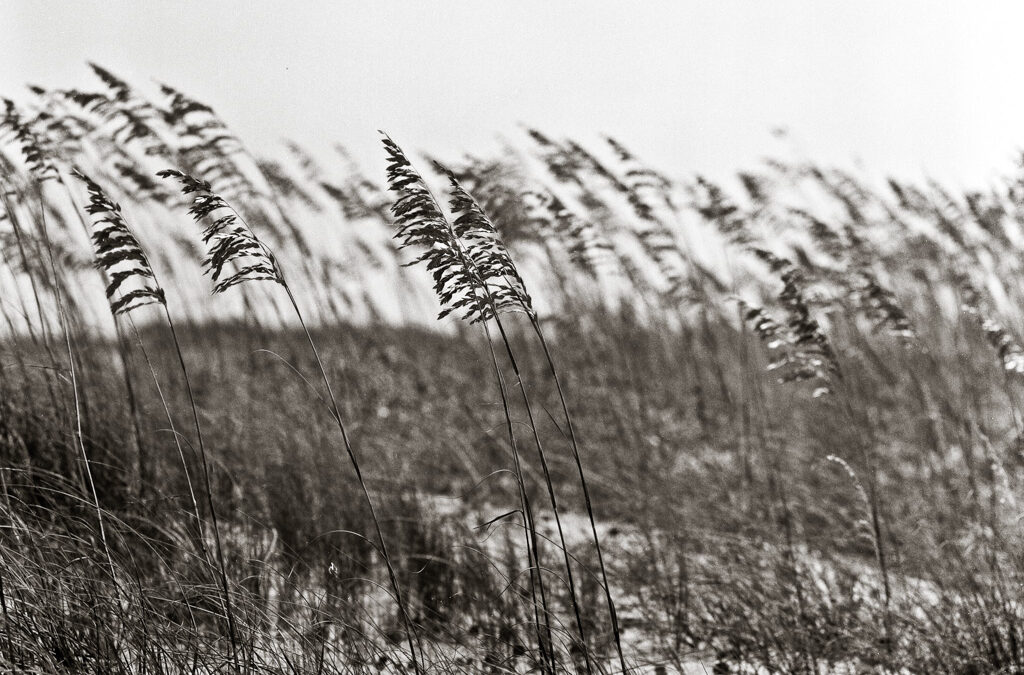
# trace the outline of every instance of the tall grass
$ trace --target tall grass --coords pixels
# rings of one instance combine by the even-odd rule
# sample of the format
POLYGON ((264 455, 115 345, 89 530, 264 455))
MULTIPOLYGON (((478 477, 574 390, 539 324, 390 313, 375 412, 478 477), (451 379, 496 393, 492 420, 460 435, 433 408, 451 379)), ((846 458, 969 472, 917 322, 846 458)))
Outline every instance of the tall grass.
POLYGON ((416 635, 395 573, 394 568, 375 508, 346 428, 329 378, 315 343, 308 329, 295 297, 273 252, 256 235, 240 215, 212 190, 210 184, 175 170, 164 170, 159 173, 160 177, 177 179, 181 184, 183 194, 192 196, 190 212, 198 223, 207 219, 209 223, 203 234, 203 239, 209 248, 209 255, 205 262, 217 293, 246 282, 263 280, 276 282, 283 287, 301 326, 330 400, 330 411, 337 424, 346 451, 376 530, 377 540, 405 627, 413 668, 419 674, 420 668, 416 645, 416 635), (215 213, 230 212, 216 218, 215 213))
MULTIPOLYGON (((197 439, 206 500, 214 536, 217 569, 221 587, 234 667, 238 669, 235 623, 216 508, 214 502, 210 466, 196 402, 177 332, 168 308, 164 291, 158 280, 147 255, 131 232, 118 204, 110 200, 99 185, 81 173, 76 173, 88 188, 90 202, 86 210, 93 216, 93 241, 97 267, 104 272, 107 282, 106 294, 114 317, 153 304, 162 306, 186 389, 197 439)), ((196 513, 196 521, 199 527, 199 541, 204 557, 208 557, 202 523, 186 469, 186 476, 196 513)), ((173 423, 168 412, 168 417, 173 433, 173 423)))
POLYGON ((1020 612, 1021 330, 1020 242, 1024 240, 1024 194, 1018 174, 965 194, 893 179, 879 184, 802 160, 748 168, 728 184, 668 178, 617 141, 562 141, 532 129, 499 156, 429 161, 437 176, 417 173, 415 160, 385 136, 387 175, 369 178, 345 156, 290 146, 288 158, 258 157, 209 106, 163 84, 156 99, 95 64, 100 91, 32 89, 26 104, 5 100, 0 135, 0 310, 4 335, 0 379, 0 659, 10 669, 49 672, 623 672, 706 667, 709 672, 1016 672, 1024 667, 1020 612), (339 434, 349 462, 335 461, 339 434))

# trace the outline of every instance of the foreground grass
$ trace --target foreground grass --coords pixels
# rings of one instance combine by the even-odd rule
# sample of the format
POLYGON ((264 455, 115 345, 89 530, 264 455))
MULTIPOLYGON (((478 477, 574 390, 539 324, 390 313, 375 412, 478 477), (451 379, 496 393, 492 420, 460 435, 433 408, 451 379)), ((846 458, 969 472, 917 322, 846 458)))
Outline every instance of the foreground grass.
MULTIPOLYGON (((719 671, 756 663, 776 672, 831 672, 854 666, 913 672, 1015 672, 1022 662, 1018 592, 1021 574, 1014 488, 1020 464, 1006 388, 980 335, 966 334, 963 351, 925 357, 878 338, 846 333, 843 389, 824 401, 798 388, 781 388, 762 372, 756 339, 724 323, 692 336, 604 313, 599 322, 549 325, 571 392, 631 666, 679 669, 699 658, 719 671), (873 527, 868 493, 875 489, 880 521, 873 527)), ((3 618, 0 649, 10 667, 51 672, 218 672, 239 668, 247 672, 401 672, 409 667, 402 631, 366 511, 332 429, 332 417, 301 377, 315 367, 300 334, 227 324, 181 331, 187 361, 196 364, 193 385, 211 458, 239 648, 232 658, 215 566, 201 555, 183 467, 140 353, 128 361, 135 399, 129 400, 110 344, 80 336, 76 342, 84 443, 107 526, 110 560, 100 544, 95 511, 81 481, 67 367, 30 342, 6 344, 0 426, 4 527, 0 533, 3 618)), ((429 672, 523 672, 538 667, 517 520, 508 516, 518 505, 502 418, 479 333, 448 335, 413 329, 337 326, 315 332, 366 465, 364 473, 375 497, 429 672)), ((564 494, 594 667, 613 672, 612 647, 567 440, 555 423, 558 398, 540 360, 522 364, 547 415, 539 429, 552 454, 552 475, 564 494)), ((552 572, 549 582, 560 669, 583 669, 564 582, 552 572)), ((175 419, 189 409, 166 335, 142 331, 175 419)), ((185 433, 185 464, 196 477, 198 463, 185 433)), ((559 554, 552 538, 543 550, 550 561, 559 554)))

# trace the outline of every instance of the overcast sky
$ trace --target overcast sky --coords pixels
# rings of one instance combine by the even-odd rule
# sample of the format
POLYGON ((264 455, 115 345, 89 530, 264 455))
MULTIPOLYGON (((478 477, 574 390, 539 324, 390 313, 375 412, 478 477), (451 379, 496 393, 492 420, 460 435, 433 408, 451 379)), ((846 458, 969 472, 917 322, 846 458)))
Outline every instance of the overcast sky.
POLYGON ((652 163, 678 176, 701 170, 718 177, 794 148, 816 159, 849 165, 859 160, 875 174, 892 173, 913 179, 927 172, 955 184, 978 185, 1009 164, 1024 141, 1024 10, 1022 3, 805 1, 527 2, 185 2, 0 0, 0 94, 21 97, 26 81, 51 87, 84 86, 94 82, 84 62, 91 59, 140 85, 163 80, 212 105, 254 148, 266 149, 284 135, 309 143, 339 140, 378 162, 377 128, 387 129, 401 144, 446 155, 491 147, 495 134, 513 132, 520 120, 553 133, 591 138, 601 132, 619 136, 652 163), (790 130, 792 140, 783 144, 769 132, 779 125, 790 130))

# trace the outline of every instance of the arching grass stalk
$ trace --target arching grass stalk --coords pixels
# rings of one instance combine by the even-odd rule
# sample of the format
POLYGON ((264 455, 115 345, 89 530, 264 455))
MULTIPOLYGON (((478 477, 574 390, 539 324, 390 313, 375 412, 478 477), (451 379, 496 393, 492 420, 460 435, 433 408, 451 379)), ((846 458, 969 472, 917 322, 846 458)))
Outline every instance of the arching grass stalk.
POLYGON ((371 516, 381 548, 381 553, 387 568, 390 580, 406 629, 411 658, 416 672, 420 672, 414 640, 415 634, 406 604, 403 599, 398 581, 374 505, 365 482, 338 405, 333 389, 318 351, 304 320, 291 289, 282 278, 282 284, 292 305, 315 359, 324 384, 328 392, 331 404, 331 413, 337 424, 345 447, 371 516))
POLYGON ((529 424, 540 463, 559 538, 560 547, 562 551, 566 570, 566 583, 568 587, 571 603, 581 642, 581 647, 588 673, 593 672, 581 612, 581 605, 576 594, 574 575, 572 568, 572 556, 565 537, 553 481, 526 386, 510 343, 508 336, 500 319, 495 312, 495 321, 508 356, 527 415, 529 424))
POLYGON ((209 249, 209 255, 204 264, 214 283, 214 293, 220 293, 234 286, 251 281, 274 281, 283 287, 308 342, 330 400, 330 412, 339 429, 344 446, 371 517, 381 549, 381 553, 404 625, 412 662, 415 672, 421 673, 416 644, 418 639, 404 599, 374 504, 365 481, 325 367, 293 293, 272 250, 258 238, 238 212, 212 191, 210 184, 176 170, 164 170, 157 174, 164 178, 172 178, 179 181, 186 196, 194 195, 189 212, 198 223, 210 216, 211 223, 205 229, 203 238, 209 249), (213 217, 214 212, 230 214, 213 217))
POLYGON ((238 670, 237 654, 238 648, 236 629, 227 579, 226 566, 219 529, 218 519, 212 493, 212 484, 206 450, 196 403, 190 380, 173 320, 165 303, 161 303, 186 387, 186 391, 190 405, 195 429, 197 436, 207 504, 210 514, 217 559, 217 564, 225 605, 231 648, 231 655, 234 666, 238 670))
POLYGON ((502 312, 521 311, 533 316, 532 302, 509 254, 493 226, 470 195, 466 193, 450 171, 448 175, 452 190, 451 208, 458 216, 450 223, 426 184, 397 144, 385 135, 383 142, 389 159, 388 178, 390 189, 401 195, 392 208, 398 228, 395 236, 402 241, 402 246, 416 246, 424 250, 412 264, 423 262, 433 274, 435 291, 443 308, 439 319, 458 310, 469 323, 484 323, 494 318, 511 364, 530 425, 553 513, 566 567, 567 585, 587 671, 593 671, 575 585, 571 555, 565 539, 554 486, 525 383, 500 316, 502 312))
MULTIPOLYGON (((224 556, 203 434, 193 391, 174 323, 168 308, 164 291, 157 278, 147 255, 128 227, 119 205, 111 200, 99 185, 77 170, 74 174, 87 185, 90 202, 86 209, 93 217, 92 241, 97 265, 109 279, 106 292, 112 314, 116 317, 147 305, 156 304, 161 306, 170 332, 190 403, 198 443, 207 503, 213 529, 218 574, 224 603, 232 660, 235 670, 239 671, 237 637, 224 556)), ((202 553, 209 559, 201 523, 199 537, 202 553)), ((202 521, 195 498, 192 493, 198 523, 202 521)), ((191 492, 191 481, 186 470, 186 477, 191 492)))
POLYGON ((507 432, 513 456, 514 468, 521 504, 531 586, 531 596, 533 601, 538 645, 541 652, 541 661, 547 660, 553 674, 556 668, 550 622, 550 614, 543 582, 541 557, 536 525, 526 486, 518 445, 512 420, 505 379, 498 364, 490 329, 485 322, 484 329, 493 368, 501 397, 507 432), (544 632, 542 635, 542 619, 544 632))
POLYGON ((778 273, 784 285, 778 298, 786 313, 786 324, 780 324, 761 308, 743 305, 745 322, 749 323, 773 356, 768 369, 779 372, 779 382, 812 382, 815 386, 813 398, 835 396, 837 385, 842 385, 837 405, 848 421, 850 429, 861 430, 861 436, 855 446, 868 477, 867 503, 876 562, 883 588, 883 613, 881 631, 888 653, 893 649, 891 610, 892 592, 887 551, 884 544, 881 504, 878 488, 878 469, 872 425, 856 417, 851 399, 853 394, 852 384, 847 381, 829 339, 812 313, 807 299, 804 273, 788 260, 761 249, 752 248, 752 252, 769 264, 773 271, 778 273))
POLYGON ((73 349, 63 298, 58 280, 58 273, 52 245, 47 229, 42 183, 36 185, 40 211, 40 230, 48 255, 50 269, 54 282, 55 301, 69 361, 69 372, 74 402, 75 424, 74 436, 82 457, 85 475, 95 509, 102 548, 106 557, 112 582, 116 590, 119 588, 115 568, 109 547, 104 519, 83 437, 81 407, 78 382, 73 349))
POLYGON ((461 229, 461 238, 470 241, 466 248, 470 256, 476 250, 481 264, 474 265, 478 271, 482 269, 483 285, 490 291, 492 287, 498 292, 487 292, 487 301, 506 348, 527 413, 548 491, 565 560, 569 590, 583 646, 584 657, 588 673, 591 668, 579 604, 576 598, 571 556, 564 535, 551 476, 524 381, 494 298, 505 296, 527 315, 538 335, 556 383, 569 429, 574 459, 578 468, 594 539, 598 554, 618 654, 623 672, 627 672, 619 638, 617 619, 608 584, 590 499, 567 404, 548 348, 524 284, 507 250, 501 242, 493 225, 469 193, 465 191, 454 176, 449 174, 452 193, 451 207, 458 214, 453 230, 461 229), (485 277, 490 277, 490 286, 485 277))
POLYGON ((199 550, 207 564, 213 564, 209 557, 205 541, 205 530, 202 518, 181 440, 181 435, 177 430, 165 395, 159 381, 156 370, 143 341, 140 332, 129 314, 128 319, 130 323, 138 345, 149 370, 162 408, 168 423, 168 428, 173 438, 182 466, 197 527, 197 537, 199 550))
MULTIPOLYGON (((138 466, 138 488, 137 495, 140 500, 144 500, 146 487, 149 476, 149 465, 148 453, 144 443, 141 431, 140 413, 129 366, 128 345, 126 337, 116 316, 112 314, 117 342, 117 351, 121 364, 121 371, 129 406, 129 416, 131 420, 138 466)), ((61 184, 86 237, 91 237, 90 229, 78 206, 70 187, 65 180, 62 172, 58 171, 57 179, 61 184)), ((106 270, 100 266, 99 270, 107 286, 110 282, 106 270)))
POLYGON ((548 345, 536 315, 531 315, 530 320, 543 351, 558 394, 569 436, 574 461, 577 469, 598 561, 599 570, 602 578, 602 584, 608 608, 616 650, 623 673, 628 672, 621 644, 621 636, 614 602, 611 593, 599 537, 597 530, 589 488, 586 480, 573 423, 559 377, 548 345))

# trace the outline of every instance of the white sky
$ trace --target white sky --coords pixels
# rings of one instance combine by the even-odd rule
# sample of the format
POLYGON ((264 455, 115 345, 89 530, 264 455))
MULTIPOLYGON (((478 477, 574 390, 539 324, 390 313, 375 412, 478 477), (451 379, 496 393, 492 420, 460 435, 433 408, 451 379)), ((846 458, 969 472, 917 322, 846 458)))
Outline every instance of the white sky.
POLYGON ((1024 3, 832 1, 584 2, 193 2, 0 0, 0 93, 19 98, 27 81, 50 87, 87 86, 94 81, 84 62, 91 59, 139 85, 162 80, 213 106, 250 145, 263 150, 285 135, 309 144, 338 140, 350 145, 371 169, 380 163, 376 129, 386 129, 401 144, 446 156, 491 147, 496 133, 513 133, 520 120, 551 133, 591 138, 602 131, 616 135, 657 166, 680 176, 699 170, 720 178, 769 154, 784 155, 793 146, 772 138, 771 128, 785 125, 799 151, 816 159, 847 165, 859 159, 870 171, 917 179, 924 171, 957 185, 978 185, 1008 165, 1024 142, 1024 3))

